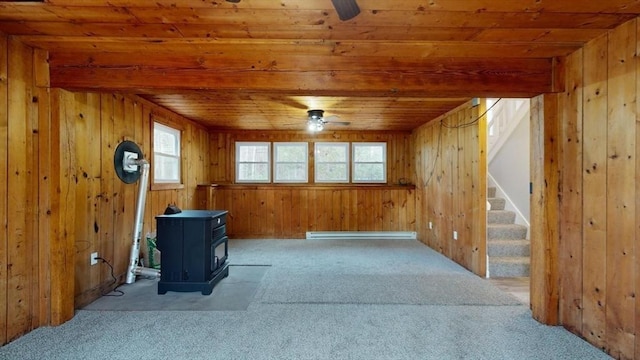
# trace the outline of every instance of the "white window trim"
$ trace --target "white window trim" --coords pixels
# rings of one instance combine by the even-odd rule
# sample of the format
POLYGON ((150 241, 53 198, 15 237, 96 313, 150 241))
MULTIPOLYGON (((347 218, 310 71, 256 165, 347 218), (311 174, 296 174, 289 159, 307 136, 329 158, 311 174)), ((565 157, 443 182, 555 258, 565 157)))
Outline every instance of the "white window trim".
POLYGON ((273 142, 273 173, 274 183, 308 183, 309 163, 308 146, 308 142, 273 142), (277 151, 279 147, 284 147, 287 146, 300 146, 304 147, 305 158, 303 163, 299 162, 279 162, 277 159, 277 151), (292 180, 286 179, 279 179, 278 177, 277 166, 280 164, 304 164, 305 171, 304 174, 304 179, 296 179, 292 180))
POLYGON ((352 142, 352 172, 353 176, 352 181, 354 183, 387 183, 387 142, 352 142), (357 164, 383 164, 383 180, 357 180, 355 177, 356 173, 355 169, 357 164), (355 158, 356 148, 360 146, 378 146, 382 147, 383 151, 383 162, 357 162, 355 158))
POLYGON ((153 126, 153 135, 154 139, 153 154, 153 163, 154 169, 152 179, 153 177, 153 184, 157 184, 162 185, 171 184, 182 185, 182 169, 181 148, 182 144, 181 133, 181 129, 176 128, 169 126, 157 121, 154 121, 153 126), (156 156, 158 155, 165 157, 173 158, 178 160, 177 167, 177 179, 157 179, 155 176, 157 163, 156 156), (177 145, 176 143, 177 155, 169 154, 158 151, 155 145, 155 134, 156 130, 171 134, 176 138, 177 145))
POLYGON ((271 142, 249 142, 239 141, 235 143, 235 179, 236 183, 270 183, 271 181, 272 166, 271 153, 271 142), (267 179, 265 180, 243 180, 238 178, 240 173, 239 168, 242 163, 253 164, 267 164, 268 170, 269 168, 267 179), (267 146, 267 151, 268 157, 267 162, 242 162, 239 160, 240 148, 243 146, 267 146))
MULTIPOLYGON (((350 163, 349 142, 316 142, 314 145, 314 179, 315 183, 350 183, 350 163), (346 179, 342 180, 319 180, 318 171, 319 166, 318 165, 319 163, 317 153, 318 155, 318 146, 328 146, 340 146, 344 148, 346 153, 346 158, 345 162, 337 162, 334 164, 345 164, 346 179)), ((325 163, 330 163, 328 162, 322 162, 325 163)))

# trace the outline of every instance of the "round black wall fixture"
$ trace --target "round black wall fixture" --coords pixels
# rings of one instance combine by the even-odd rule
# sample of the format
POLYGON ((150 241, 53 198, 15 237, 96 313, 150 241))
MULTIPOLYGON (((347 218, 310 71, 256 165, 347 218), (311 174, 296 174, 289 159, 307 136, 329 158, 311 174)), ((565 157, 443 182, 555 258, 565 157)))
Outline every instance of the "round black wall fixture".
POLYGON ((137 170, 133 171, 129 171, 125 170, 125 165, 124 160, 126 152, 132 153, 136 153, 138 155, 137 159, 139 160, 143 159, 142 151, 138 145, 131 141, 124 141, 117 146, 114 156, 114 165, 117 176, 125 183, 129 184, 133 183, 137 181, 141 175, 140 166, 136 166, 137 170))

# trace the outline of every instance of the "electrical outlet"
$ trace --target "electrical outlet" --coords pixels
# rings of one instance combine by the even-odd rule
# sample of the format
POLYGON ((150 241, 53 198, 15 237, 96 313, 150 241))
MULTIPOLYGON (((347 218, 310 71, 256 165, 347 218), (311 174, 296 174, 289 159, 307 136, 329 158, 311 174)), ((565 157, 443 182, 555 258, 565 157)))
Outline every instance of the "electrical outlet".
POLYGON ((431 231, 433 229, 433 225, 431 221, 429 221, 428 226, 431 231))
POLYGON ((458 235, 457 231, 453 231, 453 240, 458 240, 458 235))
POLYGON ((98 264, 98 259, 96 259, 100 256, 98 256, 98 252, 92 252, 90 255, 90 265, 94 265, 98 264))

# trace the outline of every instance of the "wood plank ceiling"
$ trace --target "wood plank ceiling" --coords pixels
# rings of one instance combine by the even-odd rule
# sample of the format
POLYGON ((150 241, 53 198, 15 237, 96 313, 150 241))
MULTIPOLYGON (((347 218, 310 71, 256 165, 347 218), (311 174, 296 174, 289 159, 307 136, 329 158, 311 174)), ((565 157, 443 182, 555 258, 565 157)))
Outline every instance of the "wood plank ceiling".
POLYGON ((333 125, 332 129, 363 130, 411 130, 473 97, 529 97, 545 92, 562 91, 563 84, 558 81, 563 57, 582 47, 584 43, 640 14, 640 1, 622 0, 595 1, 569 0, 357 0, 362 13, 350 20, 341 22, 330 0, 240 0, 237 4, 221 0, 50 0, 43 2, 0 2, 0 32, 18 36, 24 43, 50 51, 51 86, 80 90, 135 93, 214 129, 301 130, 305 128, 306 109, 319 108, 352 124, 345 126, 333 125))

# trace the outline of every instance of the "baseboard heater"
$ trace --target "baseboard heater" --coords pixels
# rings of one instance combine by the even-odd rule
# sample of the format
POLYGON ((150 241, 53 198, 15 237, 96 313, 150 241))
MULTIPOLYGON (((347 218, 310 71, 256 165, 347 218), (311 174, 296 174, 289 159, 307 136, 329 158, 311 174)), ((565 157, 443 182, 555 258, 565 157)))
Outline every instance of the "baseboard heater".
POLYGON ((355 239, 374 239, 397 240, 417 240, 417 232, 406 232, 400 231, 396 232, 392 231, 313 231, 311 232, 306 232, 306 239, 348 239, 346 240, 355 239))

